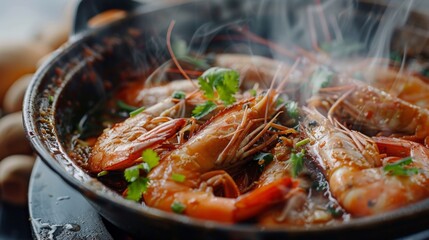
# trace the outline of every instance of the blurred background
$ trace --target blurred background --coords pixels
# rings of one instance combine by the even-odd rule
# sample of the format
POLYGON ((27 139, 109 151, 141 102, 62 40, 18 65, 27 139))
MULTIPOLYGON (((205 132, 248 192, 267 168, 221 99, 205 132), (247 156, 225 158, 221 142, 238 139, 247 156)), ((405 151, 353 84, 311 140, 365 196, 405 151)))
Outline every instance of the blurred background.
POLYGON ((39 0, 35 1, 21 0, 0 0, 0 100, 1 108, 0 129, 0 174, 0 239, 31 239, 30 225, 27 206, 27 194, 28 182, 35 159, 30 147, 26 141, 21 118, 21 108, 24 92, 34 72, 43 59, 67 40, 71 23, 73 8, 75 1, 69 0, 39 0))

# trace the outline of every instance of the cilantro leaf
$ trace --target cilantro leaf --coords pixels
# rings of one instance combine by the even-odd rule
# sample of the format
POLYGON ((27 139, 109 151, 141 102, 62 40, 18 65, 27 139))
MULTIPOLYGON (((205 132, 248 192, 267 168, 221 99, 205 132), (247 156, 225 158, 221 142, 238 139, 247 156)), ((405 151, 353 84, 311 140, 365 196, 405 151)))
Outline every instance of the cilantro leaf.
POLYGON ((149 171, 160 163, 159 162, 160 159, 158 155, 154 150, 150 149, 146 149, 142 154, 143 161, 148 165, 149 171))
POLYGON ((410 165, 413 161, 411 157, 407 157, 405 158, 400 160, 394 163, 388 164, 382 169, 389 175, 398 176, 411 176, 419 173, 421 169, 406 167, 406 166, 410 165))
POLYGON ((186 207, 183 203, 176 201, 171 205, 171 208, 173 212, 181 214, 182 213, 185 211, 186 207))
POLYGON ((272 162, 274 158, 273 154, 269 153, 263 153, 263 152, 254 156, 254 160, 258 161, 258 164, 260 167, 261 172, 268 164, 272 162))
POLYGON ((234 94, 238 91, 239 87, 239 74, 237 71, 225 68, 214 67, 209 69, 204 72, 198 80, 200 87, 204 94, 209 100, 213 100, 214 96, 214 90, 216 90, 218 94, 219 99, 224 102, 225 105, 229 105, 236 101, 234 94))
POLYGON ((291 173, 293 178, 296 178, 302 170, 303 168, 303 164, 304 150, 300 151, 302 152, 296 153, 291 153, 291 156, 289 160, 291 164, 292 170, 291 168, 291 173))
POLYGON ((134 166, 125 169, 124 174, 125 180, 129 182, 134 182, 138 177, 139 179, 140 173, 140 169, 143 169, 141 164, 134 166))
POLYGON ((192 116, 198 120, 202 118, 217 108, 217 106, 214 102, 210 101, 206 101, 205 103, 197 105, 193 111, 192 112, 192 116))
POLYGON ((198 84, 200 85, 200 89, 204 92, 204 95, 207 99, 212 100, 214 99, 214 90, 211 84, 202 77, 199 77, 198 80, 198 84))
POLYGON ((148 178, 138 177, 136 180, 129 184, 127 190, 126 199, 132 200, 135 201, 140 201, 142 194, 144 194, 147 190, 149 180, 148 178))
POLYGON ((328 87, 331 83, 334 77, 334 73, 328 69, 324 67, 319 67, 318 69, 314 71, 310 79, 311 84, 312 82, 313 88, 313 94, 317 93, 320 89, 320 88, 324 88, 328 87))
POLYGON ((184 182, 186 180, 186 176, 181 174, 175 173, 173 173, 171 177, 172 179, 173 180, 177 182, 184 182))

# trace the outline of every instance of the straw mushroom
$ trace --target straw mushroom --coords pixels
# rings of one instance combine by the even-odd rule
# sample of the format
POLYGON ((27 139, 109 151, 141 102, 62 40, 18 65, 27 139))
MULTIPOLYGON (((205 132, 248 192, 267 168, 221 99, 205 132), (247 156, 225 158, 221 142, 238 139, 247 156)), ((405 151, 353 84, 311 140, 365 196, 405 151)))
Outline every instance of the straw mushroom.
POLYGON ((18 205, 24 205, 27 200, 27 195, 29 179, 30 178, 32 169, 35 161, 35 157, 30 155, 12 155, 3 159, 0 163, 0 199, 7 202, 18 205))

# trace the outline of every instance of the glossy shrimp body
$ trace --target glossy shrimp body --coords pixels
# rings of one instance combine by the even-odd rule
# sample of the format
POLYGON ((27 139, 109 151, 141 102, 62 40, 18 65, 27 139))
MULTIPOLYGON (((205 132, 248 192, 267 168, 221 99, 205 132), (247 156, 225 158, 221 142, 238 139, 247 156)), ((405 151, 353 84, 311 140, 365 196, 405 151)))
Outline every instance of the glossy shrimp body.
POLYGON ((258 101, 254 99, 236 104, 220 113, 207 123, 204 128, 179 148, 173 151, 162 160, 160 164, 149 173, 150 184, 147 192, 143 195, 146 205, 168 211, 172 211, 172 203, 179 203, 185 206, 184 214, 197 218, 227 222, 236 222, 252 216, 274 202, 284 199, 285 196, 294 185, 290 178, 283 178, 264 187, 241 196, 235 183, 229 175, 223 170, 235 166, 241 166, 246 155, 256 149, 260 149, 264 142, 255 147, 253 139, 257 139, 268 129, 269 123, 259 126, 264 120, 268 106, 268 116, 272 116, 272 95, 268 94, 258 101), (185 176, 185 182, 179 182, 172 180, 172 174, 179 174, 185 176), (224 194, 220 196, 215 196, 212 189, 220 186, 224 189, 224 194), (253 138, 245 138, 250 134, 253 138), (248 146, 253 146, 251 150, 248 146))
POLYGON ((366 82, 375 87, 390 94, 391 96, 396 97, 414 105, 427 109, 429 109, 429 85, 423 80, 417 76, 411 74, 406 72, 401 72, 396 69, 384 67, 380 67, 375 70, 369 71, 365 71, 363 74, 366 82))
POLYGON ((310 106, 326 108, 330 117, 336 117, 347 123, 355 128, 360 128, 367 131, 372 134, 401 136, 405 139, 411 140, 427 144, 427 138, 429 135, 429 110, 413 105, 378 89, 361 82, 355 81, 350 81, 348 85, 338 87, 339 91, 332 92, 330 89, 321 89, 319 95, 310 101, 310 106))
POLYGON ((310 151, 320 166, 328 181, 332 194, 347 212, 355 216, 368 216, 394 210, 423 199, 429 195, 428 180, 428 165, 429 151, 422 145, 407 140, 384 137, 380 137, 372 139, 360 133, 348 130, 335 124, 314 110, 306 109, 307 117, 303 124, 306 133, 311 140, 310 151), (383 167, 407 155, 412 157, 413 163, 409 167, 417 166, 421 172, 411 176, 397 176, 386 173, 383 167))
POLYGON ((127 119, 123 122, 116 124, 111 128, 104 131, 98 138, 94 146, 89 160, 88 167, 89 171, 95 173, 106 170, 122 170, 135 164, 139 159, 144 150, 150 148, 154 148, 158 146, 168 139, 174 136, 181 129, 185 126, 186 120, 182 118, 176 119, 171 119, 169 115, 175 111, 178 105, 170 98, 162 102, 151 107, 136 115, 127 119))
MULTIPOLYGON (((266 211, 258 217, 258 222, 264 226, 281 226, 286 224, 289 226, 303 226, 307 224, 318 225, 324 225, 340 219, 344 219, 348 217, 335 200, 329 197, 328 189, 320 187, 326 184, 323 178, 318 174, 314 167, 307 164, 299 175, 295 176, 299 183, 299 186, 290 192, 287 201, 282 202, 266 211), (316 187, 314 183, 319 183, 316 187)), ((291 153, 294 148, 293 143, 293 138, 287 139, 283 138, 272 151, 274 158, 272 162, 264 168, 260 177, 256 184, 259 188, 284 177, 292 177, 291 153)), ((295 141, 299 140, 297 135, 295 141)))

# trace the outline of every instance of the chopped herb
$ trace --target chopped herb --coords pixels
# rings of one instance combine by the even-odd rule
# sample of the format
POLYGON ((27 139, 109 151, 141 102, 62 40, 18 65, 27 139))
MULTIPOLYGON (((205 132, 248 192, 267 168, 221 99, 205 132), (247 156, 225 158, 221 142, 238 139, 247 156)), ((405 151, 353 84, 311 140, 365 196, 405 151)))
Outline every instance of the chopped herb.
POLYGON ((206 69, 210 68, 210 66, 206 61, 205 59, 202 59, 195 57, 187 55, 185 56, 180 57, 180 60, 184 61, 188 63, 189 63, 197 68, 202 69, 206 69))
POLYGON ((255 97, 257 95, 257 91, 254 89, 250 89, 249 92, 251 96, 255 97))
POLYGON ((51 94, 49 97, 49 103, 53 103, 54 99, 54 98, 51 94))
POLYGON ((302 170, 303 168, 303 160, 305 151, 303 149, 301 152, 297 153, 291 153, 290 161, 291 165, 291 173, 293 178, 296 178, 302 170))
POLYGON ((277 100, 276 103, 276 107, 278 107, 285 103, 285 99, 284 98, 280 96, 277 100))
POLYGON ((176 181, 177 182, 184 182, 186 180, 186 176, 181 174, 173 173, 172 176, 172 180, 176 181))
POLYGON ((293 101, 289 102, 286 105, 287 112, 288 116, 295 119, 299 117, 299 113, 298 106, 297 102, 293 101))
POLYGON ((138 108, 127 104, 124 102, 120 100, 116 102, 117 106, 122 110, 129 112, 132 112, 136 110, 138 108))
POLYGON ((128 185, 126 196, 126 200, 127 199, 135 201, 140 201, 142 194, 144 194, 146 191, 148 186, 149 180, 148 178, 140 177, 139 177, 136 179, 128 185))
POLYGON ((154 150, 150 149, 146 149, 142 154, 143 161, 148 165, 148 172, 153 168, 159 164, 159 157, 157 153, 154 150))
POLYGON ((174 53, 174 55, 178 58, 180 58, 187 55, 188 53, 187 44, 185 40, 178 38, 176 38, 172 43, 172 49, 174 53))
POLYGON ((338 207, 328 206, 326 210, 335 218, 337 218, 341 217, 344 213, 342 209, 338 207))
POLYGON ((313 93, 317 93, 320 89, 320 88, 324 88, 328 87, 331 83, 334 77, 334 73, 330 70, 324 67, 319 67, 312 75, 310 79, 310 81, 313 85, 313 93))
POLYGON ((410 165, 413 161, 411 157, 407 157, 405 158, 393 163, 385 165, 383 169, 386 173, 387 174, 395 176, 411 176, 419 173, 421 169, 416 168, 406 167, 406 166, 410 165))
POLYGON ((273 154, 269 153, 260 153, 256 155, 255 155, 253 159, 257 161, 258 161, 258 164, 260 167, 261 172, 268 164, 272 162, 274 157, 273 154))
POLYGON ((184 99, 186 98, 186 94, 182 91, 175 91, 172 95, 173 98, 178 99, 184 99))
POLYGON ((217 91, 219 99, 224 102, 225 105, 230 105, 236 101, 234 94, 238 91, 239 87, 239 73, 234 70, 223 68, 215 67, 207 70, 198 78, 198 82, 202 91, 204 92, 204 96, 210 100, 214 100, 215 94, 215 90, 217 91))
POLYGON ((141 107, 129 113, 130 117, 133 117, 137 115, 145 110, 145 109, 144 105, 143 107, 141 107))
POLYGON ((186 207, 183 203, 176 201, 171 205, 171 208, 173 212, 181 214, 182 213, 185 211, 186 207))
POLYGON ((205 103, 197 105, 193 111, 192 112, 192 116, 198 120, 209 114, 211 112, 217 108, 217 106, 214 102, 210 101, 205 102, 205 103))
POLYGON ((300 147, 305 145, 309 143, 311 141, 309 140, 311 139, 308 138, 304 139, 296 143, 296 147, 300 147))
POLYGON ((138 165, 130 167, 126 169, 125 168, 124 174, 125 180, 128 182, 133 182, 140 177, 140 170, 144 168, 143 167, 142 164, 138 164, 138 165))
POLYGON ((101 177, 106 175, 110 172, 104 170, 104 171, 99 172, 97 175, 97 177, 101 177))
POLYGON ((319 179, 319 180, 313 182, 312 187, 313 188, 317 191, 319 192, 324 191, 328 189, 328 182, 327 184, 326 180, 319 179))

